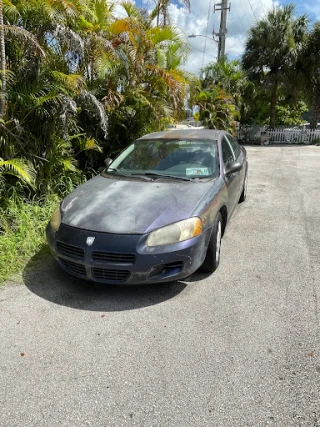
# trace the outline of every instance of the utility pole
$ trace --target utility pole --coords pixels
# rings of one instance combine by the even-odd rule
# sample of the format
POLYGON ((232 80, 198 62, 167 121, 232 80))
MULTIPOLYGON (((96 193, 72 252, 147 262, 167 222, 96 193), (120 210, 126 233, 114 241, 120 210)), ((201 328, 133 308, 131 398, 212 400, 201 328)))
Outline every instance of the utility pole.
POLYGON ((221 11, 220 26, 219 33, 214 33, 215 35, 219 37, 218 46, 218 60, 225 55, 225 45, 227 30, 227 11, 232 9, 231 8, 231 2, 228 7, 228 0, 222 0, 222 2, 214 5, 214 13, 217 9, 217 11, 221 11))

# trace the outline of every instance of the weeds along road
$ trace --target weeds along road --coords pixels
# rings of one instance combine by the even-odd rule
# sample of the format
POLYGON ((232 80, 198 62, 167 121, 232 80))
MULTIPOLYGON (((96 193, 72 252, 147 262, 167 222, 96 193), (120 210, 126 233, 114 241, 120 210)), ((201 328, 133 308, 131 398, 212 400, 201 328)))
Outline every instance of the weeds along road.
POLYGON ((320 292, 320 147, 248 147, 249 167, 248 198, 236 211, 222 242, 222 259, 218 271, 212 275, 195 274, 186 281, 163 285, 126 288, 93 285, 70 277, 60 269, 49 255, 43 255, 24 271, 21 283, 8 283, 0 292, 0 425, 5 427, 20 426, 196 427, 211 426, 233 427, 244 426, 320 426, 320 348, 318 299, 320 292))

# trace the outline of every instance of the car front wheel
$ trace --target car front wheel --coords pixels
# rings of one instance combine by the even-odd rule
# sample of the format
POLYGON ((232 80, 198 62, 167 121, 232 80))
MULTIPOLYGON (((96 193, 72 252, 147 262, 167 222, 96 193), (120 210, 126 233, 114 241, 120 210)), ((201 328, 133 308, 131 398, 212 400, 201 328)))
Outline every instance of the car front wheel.
POLYGON ((213 272, 218 268, 220 260, 220 253, 222 234, 222 217, 220 211, 216 217, 214 223, 207 251, 206 257, 203 264, 201 268, 206 271, 213 272))

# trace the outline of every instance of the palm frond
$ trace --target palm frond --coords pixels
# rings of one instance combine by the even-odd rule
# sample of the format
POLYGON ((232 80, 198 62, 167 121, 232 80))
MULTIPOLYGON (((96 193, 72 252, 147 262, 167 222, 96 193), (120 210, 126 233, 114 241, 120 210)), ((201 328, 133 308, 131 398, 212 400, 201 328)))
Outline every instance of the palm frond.
POLYGON ((95 95, 88 91, 84 90, 80 93, 79 97, 80 101, 86 103, 86 108, 91 109, 93 110, 98 117, 100 122, 101 129, 103 130, 105 137, 107 136, 108 120, 103 104, 99 101, 95 95))
POLYGON ((36 39, 35 36, 28 31, 22 28, 16 26, 8 25, 2 25, 4 26, 0 26, 0 31, 2 28, 6 34, 12 35, 17 38, 19 38, 24 41, 32 44, 36 50, 37 49, 41 54, 41 55, 45 56, 45 52, 36 39))
POLYGON ((8 20, 12 21, 16 21, 20 15, 18 10, 17 6, 13 4, 10 0, 3 0, 3 8, 4 16, 8 18, 8 20))
POLYGON ((24 159, 14 158, 15 159, 5 160, 0 157, 0 174, 8 174, 13 175, 31 186, 35 185, 34 184, 36 174, 32 164, 24 159))
POLYGON ((100 146, 97 141, 93 138, 86 138, 80 141, 80 149, 81 151, 85 151, 92 150, 97 151, 101 153, 102 151, 101 147, 100 146))
POLYGON ((75 162, 72 158, 62 158, 61 160, 61 164, 63 167, 64 171, 72 171, 72 172, 76 171, 76 167, 75 162))
POLYGON ((132 31, 133 29, 132 23, 127 19, 119 19, 115 21, 108 26, 108 30, 109 34, 111 34, 115 36, 120 34, 124 32, 132 31))
POLYGON ((85 89, 85 81, 83 76, 76 74, 66 74, 62 72, 53 70, 55 71, 51 71, 51 74, 56 81, 66 87, 66 89, 72 93, 78 95, 81 91, 81 90, 85 89))

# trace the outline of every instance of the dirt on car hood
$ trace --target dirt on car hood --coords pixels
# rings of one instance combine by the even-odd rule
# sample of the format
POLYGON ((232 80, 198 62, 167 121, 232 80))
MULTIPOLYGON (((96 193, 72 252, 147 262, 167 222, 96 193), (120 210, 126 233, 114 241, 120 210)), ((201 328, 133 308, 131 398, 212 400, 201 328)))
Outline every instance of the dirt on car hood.
POLYGON ((165 182, 118 179, 98 176, 80 186, 64 199, 61 206, 62 216, 62 223, 70 226, 93 231, 124 234, 143 234, 152 230, 189 217, 199 202, 212 185, 212 182, 183 182, 170 180, 165 182))

